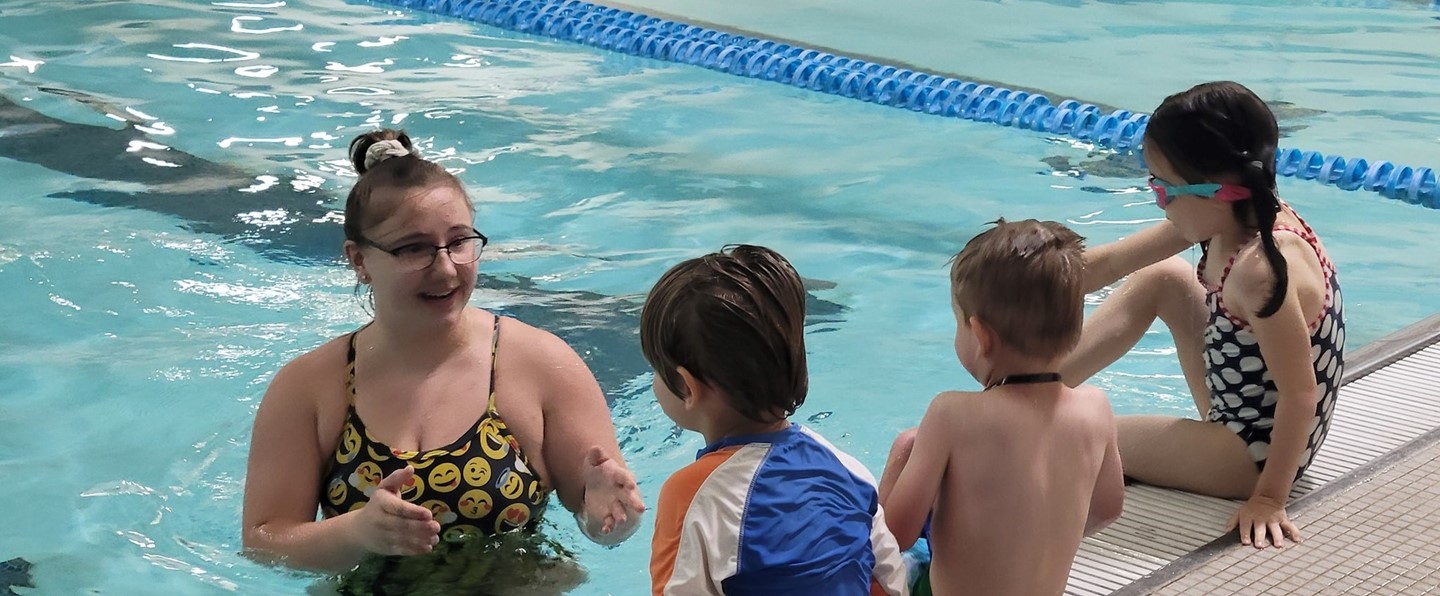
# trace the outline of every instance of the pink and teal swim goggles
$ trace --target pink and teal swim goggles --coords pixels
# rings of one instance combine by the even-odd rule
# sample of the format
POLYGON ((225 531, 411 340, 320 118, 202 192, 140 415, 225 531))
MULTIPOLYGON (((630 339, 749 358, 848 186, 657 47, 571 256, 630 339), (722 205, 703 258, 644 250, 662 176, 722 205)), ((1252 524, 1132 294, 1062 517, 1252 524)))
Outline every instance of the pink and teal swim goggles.
POLYGON ((1207 183, 1173 186, 1152 176, 1149 179, 1149 185, 1156 195, 1156 204, 1163 210, 1178 197, 1184 195, 1216 200, 1222 202, 1235 202, 1249 199, 1253 195, 1248 188, 1239 185, 1207 183))

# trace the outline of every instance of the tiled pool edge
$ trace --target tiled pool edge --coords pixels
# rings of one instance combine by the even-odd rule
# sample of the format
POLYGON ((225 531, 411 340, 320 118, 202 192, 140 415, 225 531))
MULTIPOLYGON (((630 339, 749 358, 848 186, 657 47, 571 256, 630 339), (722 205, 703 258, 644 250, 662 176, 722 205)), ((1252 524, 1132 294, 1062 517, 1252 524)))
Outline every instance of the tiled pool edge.
MULTIPOLYGON (((1345 385, 1381 370, 1440 341, 1440 314, 1436 314, 1372 343, 1352 353, 1344 379, 1345 385)), ((1297 513, 1329 496, 1343 492, 1416 453, 1440 441, 1440 428, 1435 428, 1376 459, 1372 460, 1302 496, 1295 499, 1288 508, 1290 512, 1297 513)), ((1112 593, 1113 596, 1133 596, 1147 594, 1202 566, 1219 555, 1238 546, 1238 534, 1232 531, 1171 562, 1112 593)), ((1435 371, 1435 381, 1440 384, 1440 371, 1435 371)))

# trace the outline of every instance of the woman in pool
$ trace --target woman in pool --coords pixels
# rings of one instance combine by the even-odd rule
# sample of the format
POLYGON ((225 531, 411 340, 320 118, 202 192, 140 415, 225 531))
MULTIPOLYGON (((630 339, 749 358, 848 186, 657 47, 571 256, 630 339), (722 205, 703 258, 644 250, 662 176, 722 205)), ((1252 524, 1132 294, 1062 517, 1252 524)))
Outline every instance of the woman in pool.
POLYGON ((359 283, 371 290, 373 321, 294 359, 276 374, 257 412, 248 466, 243 513, 243 541, 248 550, 291 566, 326 571, 347 571, 369 555, 419 555, 466 538, 535 529, 553 489, 594 541, 609 545, 630 536, 644 508, 633 476, 622 461, 604 397, 588 367, 566 343, 548 332, 468 306, 486 237, 474 228, 474 208, 461 182, 439 165, 419 157, 405 134, 385 129, 354 139, 349 154, 360 177, 348 195, 343 249, 359 283))
POLYGON ((1067 383, 1078 384, 1126 353, 1158 317, 1172 332, 1183 371, 1203 421, 1162 416, 1128 416, 1117 419, 1124 474, 1142 482, 1221 497, 1248 499, 1229 522, 1245 544, 1283 546, 1284 534, 1298 542, 1300 533, 1284 512, 1293 481, 1303 474, 1326 436, 1343 369, 1344 331, 1341 294, 1335 270, 1318 238, 1300 216, 1277 196, 1274 168, 1279 132, 1273 114, 1253 92, 1233 82, 1206 83, 1165 99, 1148 123, 1143 152, 1165 221, 1130 237, 1087 251, 1087 291, 1094 291, 1131 275, 1086 322, 1081 342, 1063 371, 1067 383), (1198 243, 1202 253, 1194 270, 1177 253, 1198 243))

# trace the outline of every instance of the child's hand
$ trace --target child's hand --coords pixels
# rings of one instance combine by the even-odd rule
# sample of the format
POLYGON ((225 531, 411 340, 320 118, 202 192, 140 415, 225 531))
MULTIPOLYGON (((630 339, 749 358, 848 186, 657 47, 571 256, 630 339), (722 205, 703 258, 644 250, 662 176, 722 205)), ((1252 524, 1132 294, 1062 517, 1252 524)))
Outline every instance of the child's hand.
POLYGON ((587 537, 600 544, 612 545, 624 540, 638 527, 639 514, 645 510, 633 473, 616 461, 608 458, 599 447, 593 447, 586 457, 584 504, 577 516, 587 537))
POLYGON ((1227 531, 1238 528, 1242 545, 1254 545, 1258 550, 1267 547, 1267 534, 1276 548, 1284 548, 1283 534, 1288 535, 1293 542, 1299 543, 1301 539, 1298 529, 1288 518, 1283 502, 1269 497, 1256 495, 1252 497, 1232 516, 1225 529, 1227 531))

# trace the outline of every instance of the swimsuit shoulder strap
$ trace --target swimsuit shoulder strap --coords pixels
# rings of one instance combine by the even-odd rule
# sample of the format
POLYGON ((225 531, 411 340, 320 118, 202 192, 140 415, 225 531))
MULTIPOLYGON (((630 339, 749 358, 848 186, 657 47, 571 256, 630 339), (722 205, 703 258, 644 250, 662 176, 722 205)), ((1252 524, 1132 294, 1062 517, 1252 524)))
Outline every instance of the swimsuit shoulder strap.
POLYGON ((492 351, 491 366, 489 384, 488 407, 488 412, 493 416, 496 412, 496 406, 495 402, 496 388, 495 382, 496 372, 496 368, 498 361, 498 348, 500 336, 501 322, 502 317, 495 314, 492 335, 492 351))
POLYGON ((356 389, 356 385, 355 381, 356 373, 356 338, 360 330, 349 333, 346 366, 346 381, 347 403, 350 408, 355 407, 356 389))

